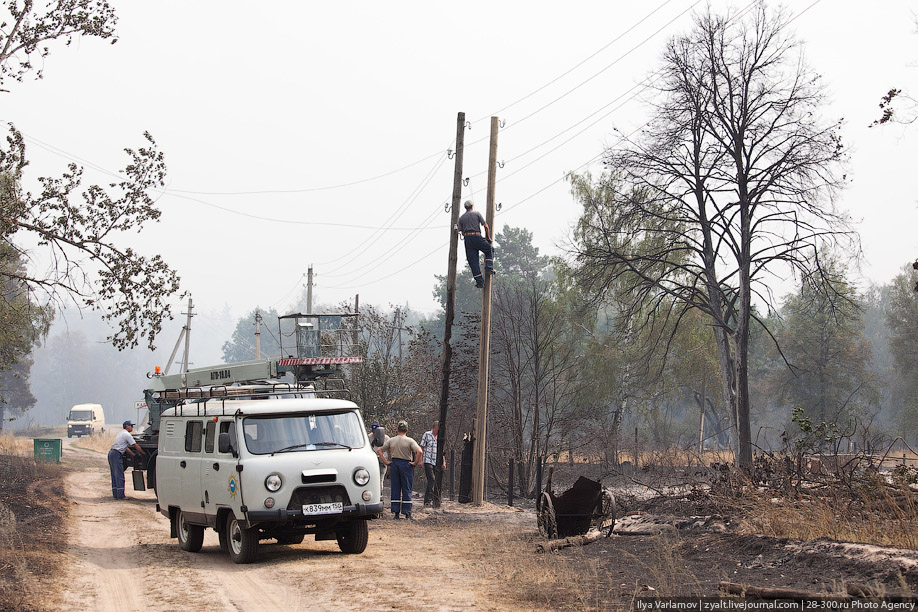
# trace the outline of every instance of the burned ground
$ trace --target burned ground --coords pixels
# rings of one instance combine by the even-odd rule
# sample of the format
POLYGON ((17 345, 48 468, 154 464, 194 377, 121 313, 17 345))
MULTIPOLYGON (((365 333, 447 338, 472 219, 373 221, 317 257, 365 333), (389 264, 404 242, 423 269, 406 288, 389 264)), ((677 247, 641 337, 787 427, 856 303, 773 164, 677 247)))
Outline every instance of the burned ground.
POLYGON ((61 469, 55 464, 37 464, 27 457, 0 454, 0 610, 15 610, 26 612, 42 609, 42 585, 52 580, 62 563, 66 540, 62 527, 67 511, 61 469))
MULTIPOLYGON (((619 490, 619 519, 614 536, 585 545, 548 553, 537 552, 546 539, 539 535, 533 500, 518 500, 513 508, 500 504, 501 492, 494 490, 483 508, 448 501, 440 511, 418 511, 412 523, 384 517, 371 525, 371 550, 352 559, 313 541, 291 548, 267 543, 261 563, 243 567, 233 566, 209 539, 201 555, 184 554, 168 536, 168 523, 154 512, 150 493, 126 505, 110 502, 103 454, 67 451, 64 469, 54 464, 35 464, 30 457, 0 455, 0 610, 77 609, 94 585, 55 584, 55 577, 77 573, 86 577, 111 570, 148 576, 144 583, 153 585, 159 573, 175 567, 194 568, 204 582, 179 589, 148 589, 128 606, 156 610, 176 609, 175 593, 207 593, 213 590, 241 610, 258 609, 258 593, 273 592, 282 605, 279 577, 334 568, 334 580, 322 580, 321 586, 339 609, 370 606, 397 582, 405 600, 396 609, 461 610, 472 606, 485 610, 600 610, 629 608, 635 596, 718 596, 720 582, 836 594, 852 584, 865 585, 880 593, 918 592, 918 554, 914 550, 827 539, 794 539, 754 531, 764 521, 756 512, 785 512, 776 502, 762 508, 730 503, 730 499, 675 486, 668 495, 660 482, 640 483, 634 476, 610 483, 619 490), (131 535, 119 551, 105 551, 112 534, 80 540, 77 534, 88 529, 115 528, 124 520, 131 535), (106 554, 122 554, 131 562, 111 568, 96 564, 106 554), (377 579, 367 588, 355 592, 350 586, 365 583, 367 568, 377 579), (390 546, 411 551, 410 555, 396 559, 388 552, 390 546), (59 600, 48 600, 48 590, 59 590, 59 600), (428 576, 439 576, 440 586, 429 584, 428 576), (67 589, 82 589, 70 602, 67 589), (82 519, 67 518, 68 510, 82 519)), ((206 609, 203 594, 197 604, 184 599, 185 609, 206 609)), ((563 473, 556 476, 557 492, 567 486, 563 473)), ((570 477, 587 473, 588 469, 577 466, 570 469, 570 477)), ((95 596, 100 609, 107 609, 104 594, 95 596)), ((298 609, 308 601, 287 602, 289 609, 298 609)), ((113 601, 111 609, 124 609, 123 602, 113 601)))

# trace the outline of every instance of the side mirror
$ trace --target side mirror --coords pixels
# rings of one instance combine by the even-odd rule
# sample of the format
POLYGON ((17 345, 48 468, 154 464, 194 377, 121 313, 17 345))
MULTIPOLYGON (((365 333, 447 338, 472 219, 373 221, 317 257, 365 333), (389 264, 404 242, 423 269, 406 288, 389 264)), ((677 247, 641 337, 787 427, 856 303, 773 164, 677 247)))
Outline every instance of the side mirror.
POLYGON ((218 452, 223 453, 231 453, 234 457, 238 456, 229 432, 223 432, 218 434, 218 452))

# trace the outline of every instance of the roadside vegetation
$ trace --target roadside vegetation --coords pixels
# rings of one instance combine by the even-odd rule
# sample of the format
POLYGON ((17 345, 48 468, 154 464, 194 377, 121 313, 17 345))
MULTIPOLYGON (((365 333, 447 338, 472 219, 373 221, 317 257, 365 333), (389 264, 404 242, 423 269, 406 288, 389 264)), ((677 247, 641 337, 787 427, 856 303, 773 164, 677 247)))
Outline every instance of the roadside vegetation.
POLYGON ((106 453, 110 450, 116 434, 109 429, 105 433, 97 434, 90 436, 85 436, 74 441, 74 445, 80 448, 106 453))
POLYGON ((65 497, 62 468, 58 463, 36 462, 32 456, 32 440, 0 435, 0 611, 40 612, 46 609, 42 604, 43 595, 48 585, 58 576, 65 559, 63 554, 66 541, 64 522, 67 505, 61 502, 65 497))

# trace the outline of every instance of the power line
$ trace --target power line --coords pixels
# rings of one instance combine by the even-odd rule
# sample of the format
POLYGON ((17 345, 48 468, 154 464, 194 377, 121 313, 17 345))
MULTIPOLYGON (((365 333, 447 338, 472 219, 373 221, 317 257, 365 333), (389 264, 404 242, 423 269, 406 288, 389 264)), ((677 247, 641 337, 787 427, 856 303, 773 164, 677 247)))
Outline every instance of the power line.
POLYGON ((596 56, 621 39, 672 1, 673 0, 665 0, 641 19, 595 52, 579 62, 569 69, 535 90, 502 108, 479 119, 476 121, 481 121, 492 116, 498 116, 506 110, 533 96, 566 76, 596 56))
MULTIPOLYGON (((428 172, 406 201, 402 204, 396 216, 392 218, 391 223, 395 223, 407 210, 410 206, 430 183, 433 177, 439 169, 445 162, 447 158, 443 156, 438 161, 428 172)), ((331 271, 333 273, 350 263, 365 252, 384 235, 388 228, 384 227, 377 230, 359 246, 367 245, 347 261, 331 271)), ((321 262, 325 265, 339 261, 348 255, 342 255, 342 256, 328 262, 321 262)))

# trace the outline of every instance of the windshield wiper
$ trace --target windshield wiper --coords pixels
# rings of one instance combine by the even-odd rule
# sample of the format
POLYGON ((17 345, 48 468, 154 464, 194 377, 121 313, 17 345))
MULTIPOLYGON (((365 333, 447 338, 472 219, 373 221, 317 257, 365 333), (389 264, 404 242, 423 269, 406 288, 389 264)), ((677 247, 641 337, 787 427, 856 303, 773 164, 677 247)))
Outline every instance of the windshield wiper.
POLYGON ((316 446, 333 446, 345 448, 349 450, 353 450, 353 447, 342 443, 336 442, 319 442, 314 444, 316 446))
POLYGON ((272 452, 272 456, 277 453, 285 452, 302 448, 313 445, 310 443, 303 443, 297 444, 279 449, 272 452))
POLYGON ((276 453, 280 453, 308 447, 339 447, 346 448, 350 451, 353 447, 337 442, 319 442, 315 443, 304 443, 293 445, 276 450, 272 452, 272 456, 276 453))

